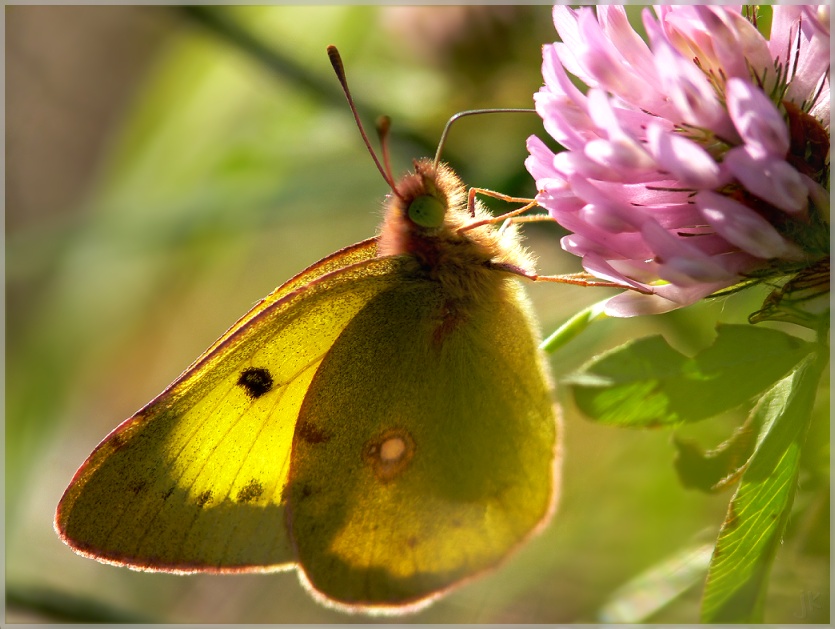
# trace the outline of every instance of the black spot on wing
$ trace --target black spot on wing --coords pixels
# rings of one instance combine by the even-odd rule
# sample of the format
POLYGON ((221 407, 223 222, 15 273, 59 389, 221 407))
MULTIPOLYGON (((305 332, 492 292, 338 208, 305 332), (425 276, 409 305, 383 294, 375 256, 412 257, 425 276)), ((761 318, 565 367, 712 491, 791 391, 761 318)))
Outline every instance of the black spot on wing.
POLYGON ((319 428, 311 422, 307 421, 302 421, 297 428, 297 433, 300 439, 310 444, 317 444, 324 443, 330 440, 331 436, 319 428))
POLYGON ((263 368, 247 368, 241 372, 237 384, 243 387, 252 398, 257 398, 268 392, 273 386, 273 379, 269 371, 263 368))
POLYGON ((237 502, 250 502, 255 500, 263 494, 263 487, 257 480, 253 479, 237 493, 237 502))
POLYGON ((137 495, 142 492, 145 488, 147 484, 145 481, 141 481, 134 484, 129 488, 131 492, 135 495, 137 495))
POLYGON ((196 500, 198 507, 203 507, 212 501, 212 492, 207 490, 199 495, 196 500))

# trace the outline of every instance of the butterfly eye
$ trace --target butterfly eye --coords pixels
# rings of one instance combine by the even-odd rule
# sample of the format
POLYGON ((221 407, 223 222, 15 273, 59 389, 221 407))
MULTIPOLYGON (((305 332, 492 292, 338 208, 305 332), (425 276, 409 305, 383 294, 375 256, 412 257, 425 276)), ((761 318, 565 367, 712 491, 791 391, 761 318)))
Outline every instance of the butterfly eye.
POLYGON ((408 213, 409 217, 414 223, 423 227, 439 227, 443 222, 446 209, 444 205, 436 197, 429 195, 422 195, 415 198, 409 206, 408 213))

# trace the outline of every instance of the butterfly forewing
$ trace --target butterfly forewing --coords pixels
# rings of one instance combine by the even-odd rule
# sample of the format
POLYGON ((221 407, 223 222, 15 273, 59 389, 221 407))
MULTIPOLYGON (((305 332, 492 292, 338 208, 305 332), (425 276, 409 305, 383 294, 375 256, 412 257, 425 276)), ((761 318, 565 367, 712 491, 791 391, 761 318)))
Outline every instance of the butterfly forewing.
POLYGON ((151 570, 264 569, 294 561, 295 554, 286 532, 284 504, 292 441, 299 409, 316 368, 344 327, 368 302, 400 280, 404 259, 373 259, 317 278, 302 289, 255 308, 255 316, 246 316, 160 396, 106 438, 77 473, 60 504, 55 523, 64 540, 79 551, 97 558, 151 570))
POLYGON ((375 257, 377 248, 377 238, 371 238, 344 248, 318 261, 277 288, 271 293, 262 299, 217 340, 195 361, 195 365, 238 330, 265 310, 294 291, 302 288, 324 275, 375 257))

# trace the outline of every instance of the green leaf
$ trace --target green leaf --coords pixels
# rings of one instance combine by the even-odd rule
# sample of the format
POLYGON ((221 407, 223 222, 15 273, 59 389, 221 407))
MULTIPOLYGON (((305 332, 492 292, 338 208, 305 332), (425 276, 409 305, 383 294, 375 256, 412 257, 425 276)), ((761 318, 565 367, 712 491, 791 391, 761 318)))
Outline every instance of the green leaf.
POLYGON ((33 585, 7 584, 6 595, 6 608, 18 612, 27 612, 47 621, 90 624, 95 623, 118 624, 148 624, 159 622, 156 618, 107 604, 88 597, 80 596, 49 587, 33 585))
POLYGON ((600 609, 597 620, 602 623, 610 624, 614 623, 629 624, 645 622, 702 580, 709 564, 712 547, 711 543, 685 547, 638 575, 617 589, 600 609))
POLYGON ((737 481, 752 453, 757 429, 751 416, 743 425, 736 429, 732 436, 712 450, 704 451, 694 442, 674 436, 674 443, 677 455, 674 464, 680 480, 684 487, 710 492, 718 491, 726 488, 737 481))
POLYGON ((578 407, 593 420, 615 425, 635 427, 650 427, 696 421, 710 417, 740 405, 778 380, 811 351, 812 345, 780 331, 744 325, 718 325, 715 343, 691 359, 671 348, 661 336, 649 337, 628 343, 593 360, 578 372, 562 380, 571 388, 578 407))
POLYGON ((573 316, 541 343, 540 347, 544 352, 552 353, 556 351, 583 332, 594 322, 607 317, 604 309, 608 298, 590 306, 582 310, 573 316))
POLYGON ((768 573, 786 525, 796 488, 801 448, 809 424, 816 391, 826 357, 822 351, 804 359, 792 373, 774 385, 762 398, 753 411, 756 423, 762 426, 755 451, 732 500, 718 538, 709 570, 702 606, 702 621, 711 623, 762 622, 768 573))

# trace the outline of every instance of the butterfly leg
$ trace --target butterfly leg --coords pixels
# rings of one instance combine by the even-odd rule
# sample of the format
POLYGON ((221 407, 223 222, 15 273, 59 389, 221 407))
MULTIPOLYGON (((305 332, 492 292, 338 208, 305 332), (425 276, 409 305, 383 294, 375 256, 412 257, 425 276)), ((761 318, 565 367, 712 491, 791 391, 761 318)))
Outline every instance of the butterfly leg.
POLYGON ((554 275, 540 275, 526 270, 516 265, 504 263, 488 262, 487 265, 492 269, 507 272, 534 281, 539 281, 559 283, 589 287, 603 287, 634 290, 646 294, 652 294, 652 291, 614 282, 602 280, 591 274, 584 272, 570 274, 554 275))
MULTIPOLYGON (((538 206, 536 199, 514 197, 486 189, 482 188, 470 188, 468 194, 468 201, 467 205, 468 211, 471 216, 475 216, 475 198, 477 194, 481 194, 502 200, 511 203, 524 203, 525 205, 516 209, 501 215, 473 222, 459 229, 459 233, 478 227, 489 224, 493 224, 513 219, 514 221, 523 219, 517 217, 527 211, 538 206)), ((530 220, 554 220, 546 215, 537 215, 529 217, 521 217, 530 220)))

